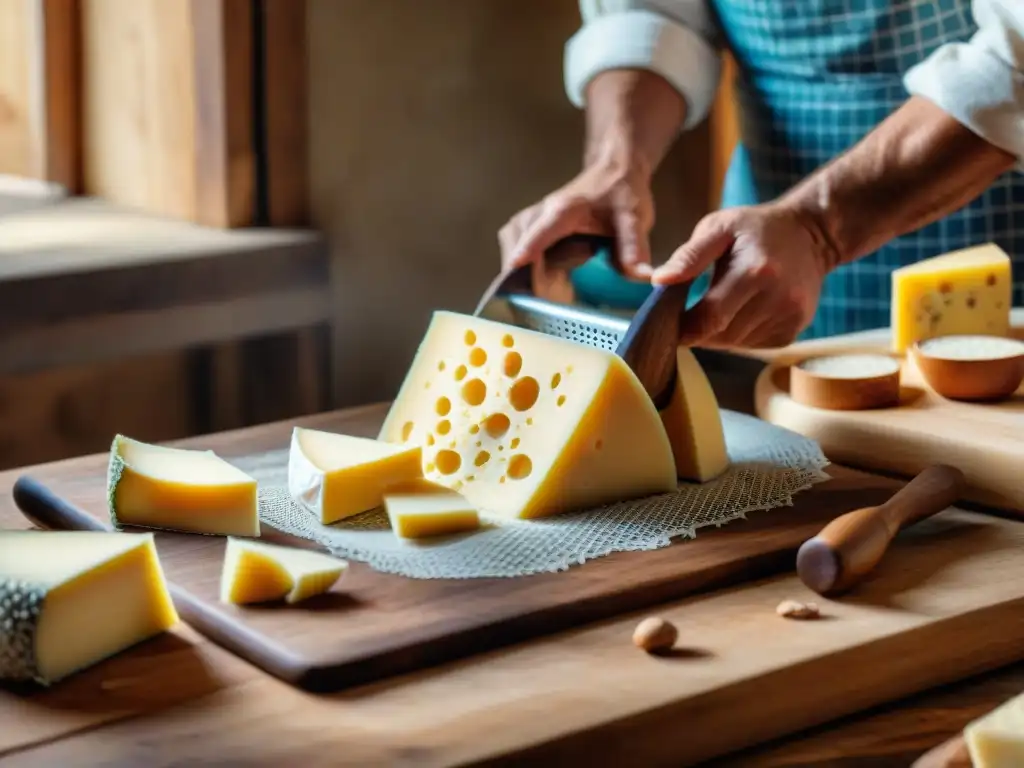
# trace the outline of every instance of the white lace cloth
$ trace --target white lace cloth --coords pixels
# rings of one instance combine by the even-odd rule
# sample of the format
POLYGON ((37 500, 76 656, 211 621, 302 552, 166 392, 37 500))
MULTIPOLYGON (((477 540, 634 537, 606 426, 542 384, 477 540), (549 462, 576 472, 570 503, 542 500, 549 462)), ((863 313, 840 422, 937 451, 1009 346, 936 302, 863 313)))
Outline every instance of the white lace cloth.
POLYGON ((375 510, 332 525, 322 525, 310 511, 290 498, 287 489, 287 448, 232 461, 260 482, 260 517, 263 522, 279 530, 314 541, 339 556, 364 562, 376 570, 416 578, 465 578, 510 577, 557 571, 618 551, 649 550, 667 546, 674 537, 695 537, 697 529, 710 525, 719 526, 757 511, 792 505, 792 496, 827 478, 827 460, 815 441, 746 415, 724 410, 722 414, 731 467, 722 477, 705 484, 681 484, 678 491, 590 510, 530 521, 509 521, 484 515, 485 529, 426 542, 404 542, 392 534, 384 511, 375 510))

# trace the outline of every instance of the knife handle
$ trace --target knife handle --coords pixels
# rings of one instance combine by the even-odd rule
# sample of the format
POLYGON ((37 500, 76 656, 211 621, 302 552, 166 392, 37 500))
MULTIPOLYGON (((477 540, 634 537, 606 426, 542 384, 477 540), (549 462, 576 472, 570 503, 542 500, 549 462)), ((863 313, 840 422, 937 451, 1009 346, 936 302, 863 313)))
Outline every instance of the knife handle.
POLYGON ((854 511, 834 519, 818 534, 804 543, 797 552, 797 574, 807 587, 824 596, 836 594, 854 586, 872 571, 881 560, 893 538, 899 530, 946 509, 960 498, 966 483, 962 471, 947 465, 934 465, 925 469, 883 504, 854 511))

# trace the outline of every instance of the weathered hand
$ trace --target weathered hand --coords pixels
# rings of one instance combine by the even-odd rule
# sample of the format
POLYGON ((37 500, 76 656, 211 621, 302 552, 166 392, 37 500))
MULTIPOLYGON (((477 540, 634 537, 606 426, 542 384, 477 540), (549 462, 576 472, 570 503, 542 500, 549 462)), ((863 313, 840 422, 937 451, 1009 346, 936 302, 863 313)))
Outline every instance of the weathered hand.
POLYGON ((639 163, 600 161, 589 166, 567 184, 545 197, 542 201, 519 212, 506 223, 499 233, 503 267, 507 269, 528 264, 542 264, 544 253, 557 242, 569 236, 583 234, 613 236, 616 241, 616 257, 621 270, 627 277, 648 279, 651 273, 648 235, 654 222, 654 209, 649 176, 639 163))
POLYGON ((690 239, 673 253, 670 260, 653 272, 653 284, 671 284, 693 280, 714 263, 713 279, 706 295, 684 315, 681 343, 694 346, 728 348, 761 348, 785 346, 810 324, 816 311, 823 279, 838 261, 816 221, 795 207, 776 203, 722 210, 704 217, 695 228, 690 239))

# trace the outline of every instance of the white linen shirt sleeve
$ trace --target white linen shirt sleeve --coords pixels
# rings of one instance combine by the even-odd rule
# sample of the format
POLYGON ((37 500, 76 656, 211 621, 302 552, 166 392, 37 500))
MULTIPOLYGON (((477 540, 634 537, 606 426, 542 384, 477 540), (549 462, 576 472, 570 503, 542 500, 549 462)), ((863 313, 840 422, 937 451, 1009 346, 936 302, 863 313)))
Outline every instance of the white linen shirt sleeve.
POLYGON ((584 107, 587 84, 597 75, 606 70, 623 68, 644 69, 660 75, 676 89, 686 101, 687 109, 683 130, 692 128, 707 116, 716 95, 722 65, 716 30, 707 0, 579 0, 583 25, 566 44, 564 58, 564 80, 567 96, 576 107, 584 107))
POLYGON ((909 93, 929 99, 959 122, 990 143, 1018 157, 1018 169, 1024 170, 1024 0, 973 0, 972 11, 978 30, 968 42, 945 44, 934 51, 929 57, 906 73, 904 83, 909 93))

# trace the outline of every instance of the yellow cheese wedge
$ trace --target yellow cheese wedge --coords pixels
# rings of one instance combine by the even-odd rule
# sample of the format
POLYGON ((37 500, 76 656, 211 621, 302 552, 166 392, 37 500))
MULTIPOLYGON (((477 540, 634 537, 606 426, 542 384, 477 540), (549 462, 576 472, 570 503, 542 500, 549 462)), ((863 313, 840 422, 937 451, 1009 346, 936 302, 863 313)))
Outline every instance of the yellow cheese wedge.
POLYGON ((107 482, 108 509, 114 527, 135 526, 216 535, 260 535, 256 480, 210 451, 187 450, 148 444, 117 434, 111 448, 107 482))
POLYGON ((894 351, 902 353, 916 341, 941 336, 963 334, 1005 335, 1009 334, 1012 279, 1010 257, 995 244, 988 244, 949 253, 897 269, 892 272, 892 342, 894 351))
POLYGON ((251 540, 228 537, 221 579, 220 598, 224 603, 245 604, 284 599, 288 603, 295 603, 328 591, 339 579, 348 567, 347 562, 321 552, 277 545, 251 540))
POLYGON ((383 498, 393 532, 401 538, 416 539, 475 530, 481 525, 477 509, 462 495, 446 487, 427 480, 422 480, 389 489, 383 498))
POLYGON ((289 493, 318 515, 322 523, 331 523, 382 506, 384 490, 393 485, 422 477, 421 452, 417 446, 401 446, 381 441, 296 427, 293 431, 288 470, 289 493))
POLYGON ((540 333, 461 314, 438 311, 433 318, 400 391, 387 416, 379 437, 397 444, 423 446, 426 477, 462 493, 479 510, 515 518, 534 518, 674 490, 677 486, 672 449, 660 417, 638 379, 620 358, 609 352, 540 333))
POLYGON ((152 533, 139 534, 90 532, 0 531, 0 678, 53 683, 174 626, 178 620, 159 561, 152 533))
POLYGON ((995 710, 969 724, 964 730, 964 735, 974 768, 1019 768, 1024 765, 1024 693, 1007 702, 995 710))
POLYGON ((677 474, 682 479, 699 482, 706 482, 719 476, 728 468, 729 463, 720 411, 716 397, 705 373, 691 351, 681 345, 676 351, 677 365, 677 381, 671 402, 660 413, 673 450, 677 474))

